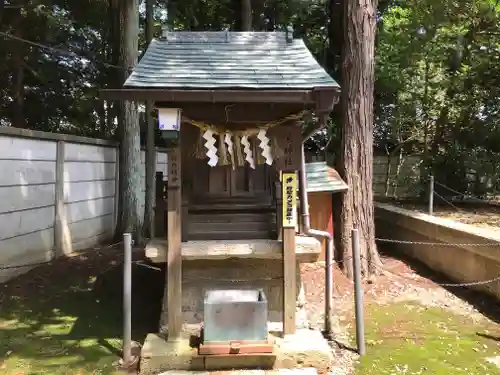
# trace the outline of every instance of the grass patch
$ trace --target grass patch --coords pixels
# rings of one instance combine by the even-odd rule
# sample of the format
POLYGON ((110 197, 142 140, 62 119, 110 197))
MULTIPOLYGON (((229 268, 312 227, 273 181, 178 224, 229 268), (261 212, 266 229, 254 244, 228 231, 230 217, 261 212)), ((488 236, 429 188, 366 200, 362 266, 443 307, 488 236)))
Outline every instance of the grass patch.
POLYGON ((381 374, 391 374, 475 375, 500 374, 500 369, 487 361, 488 357, 500 356, 500 328, 496 324, 485 322, 478 323, 467 317, 455 315, 447 310, 436 308, 429 308, 413 303, 397 303, 389 305, 372 305, 368 306, 365 313, 366 321, 366 334, 367 354, 356 367, 355 375, 381 374))
MULTIPOLYGON (((5 375, 51 374, 55 375, 72 374, 117 374, 115 363, 121 354, 122 296, 122 269, 119 263, 122 254, 116 253, 114 255, 96 256, 98 259, 84 258, 67 259, 53 265, 37 269, 10 282, 0 286, 0 374, 5 375)), ((164 278, 163 273, 136 266, 133 270, 133 339, 142 343, 146 334, 157 329, 164 278)))

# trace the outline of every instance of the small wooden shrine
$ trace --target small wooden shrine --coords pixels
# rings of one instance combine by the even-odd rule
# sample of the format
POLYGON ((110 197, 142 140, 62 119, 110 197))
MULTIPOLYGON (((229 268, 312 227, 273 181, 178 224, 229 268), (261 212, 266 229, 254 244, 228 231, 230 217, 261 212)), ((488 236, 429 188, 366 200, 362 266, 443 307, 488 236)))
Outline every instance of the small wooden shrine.
MULTIPOLYGON (((243 267, 254 258, 265 259, 268 253, 260 248, 280 249, 269 256, 270 260, 279 258, 283 274, 281 284, 283 311, 284 332, 295 332, 296 280, 296 261, 305 240, 297 236, 297 172, 301 167, 301 126, 307 114, 321 123, 327 118, 338 98, 340 87, 316 61, 302 40, 293 38, 292 32, 223 32, 166 32, 162 38, 153 40, 140 62, 120 89, 103 90, 103 97, 111 100, 154 101, 159 112, 160 126, 172 140, 168 155, 168 191, 167 250, 165 258, 168 271, 165 302, 166 319, 169 341, 180 337, 188 313, 182 291, 189 269, 183 262, 198 261, 196 275, 206 275, 209 269, 220 270, 219 265, 227 261, 228 276, 237 267, 243 267), (172 136, 172 131, 177 131, 178 136, 172 136), (220 262, 210 266, 209 261, 220 262), (171 120, 179 115, 179 121, 171 120)), ((223 271, 210 271, 209 278, 216 280, 223 275, 223 271)), ((256 275, 256 282, 264 279, 256 275)))
MULTIPOLYGON (((348 186, 333 167, 329 166, 326 161, 306 162, 307 188, 311 227, 317 230, 325 231, 334 236, 333 209, 333 194, 341 193, 348 190, 348 186)), ((326 239, 322 240, 322 251, 319 260, 325 260, 326 245, 326 239)))

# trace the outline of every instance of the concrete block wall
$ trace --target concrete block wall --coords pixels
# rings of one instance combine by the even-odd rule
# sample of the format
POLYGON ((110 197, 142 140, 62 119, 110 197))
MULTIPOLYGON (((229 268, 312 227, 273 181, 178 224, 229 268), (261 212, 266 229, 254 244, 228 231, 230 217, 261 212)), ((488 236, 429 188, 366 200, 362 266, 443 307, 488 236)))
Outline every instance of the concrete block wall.
POLYGON ((115 223, 115 201, 117 185, 117 149, 112 146, 105 146, 85 144, 65 143, 63 156, 59 162, 63 164, 63 209, 61 213, 62 225, 62 253, 67 254, 85 248, 93 246, 107 239, 113 234, 115 223))
MULTIPOLYGON (((51 141, 6 137, 0 136, 0 264, 4 266, 29 262, 41 262, 50 260, 53 254, 54 244, 56 163, 57 144, 51 141)), ((0 272, 0 281, 18 272, 17 269, 0 272)))
MULTIPOLYGON (((118 149, 115 142, 97 139, 3 127, 0 131, 0 213, 0 266, 13 266, 48 261, 58 256, 71 254, 76 251, 94 246, 113 237, 116 222, 118 177, 118 149)), ((0 269, 0 283, 29 270, 28 268, 0 269)), ((157 150, 157 171, 162 171, 166 179, 167 158, 165 150, 157 150)), ((144 150, 142 156, 142 190, 144 195, 145 181, 144 150)), ((144 209, 144 196, 141 203, 141 216, 144 209)))

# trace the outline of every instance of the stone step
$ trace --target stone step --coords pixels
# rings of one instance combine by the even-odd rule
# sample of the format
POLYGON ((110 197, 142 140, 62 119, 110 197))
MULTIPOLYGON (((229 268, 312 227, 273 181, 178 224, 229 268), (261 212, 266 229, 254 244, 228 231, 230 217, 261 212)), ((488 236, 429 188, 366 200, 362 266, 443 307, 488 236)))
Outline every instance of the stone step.
POLYGON ((273 213, 235 213, 225 212, 223 213, 219 213, 215 215, 212 213, 191 213, 188 218, 190 223, 232 223, 263 222, 276 223, 276 215, 273 213))
POLYGON ((248 226, 249 230, 243 230, 243 228, 238 228, 234 229, 230 227, 225 229, 221 227, 216 230, 214 229, 206 229, 203 227, 198 228, 196 232, 189 232, 188 237, 190 241, 213 241, 217 240, 221 241, 240 240, 244 241, 245 240, 272 239, 276 237, 276 232, 267 228, 266 226, 256 229, 252 228, 252 226, 248 226))
POLYGON ((167 371, 160 374, 161 375, 317 375, 318 373, 315 368, 298 368, 296 369, 288 369, 266 370, 242 370, 220 371, 167 371))

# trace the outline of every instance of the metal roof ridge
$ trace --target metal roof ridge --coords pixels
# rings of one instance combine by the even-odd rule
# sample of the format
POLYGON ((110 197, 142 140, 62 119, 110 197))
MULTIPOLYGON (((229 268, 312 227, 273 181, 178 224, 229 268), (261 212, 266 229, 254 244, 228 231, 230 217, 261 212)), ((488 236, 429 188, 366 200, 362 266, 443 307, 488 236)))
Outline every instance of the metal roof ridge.
POLYGON ((268 42, 283 44, 287 43, 287 33, 283 31, 233 31, 226 30, 222 31, 165 31, 161 37, 154 39, 163 42, 167 42, 173 44, 203 44, 207 43, 218 44, 239 44, 243 42, 250 42, 258 44, 263 42, 270 43, 268 42))

